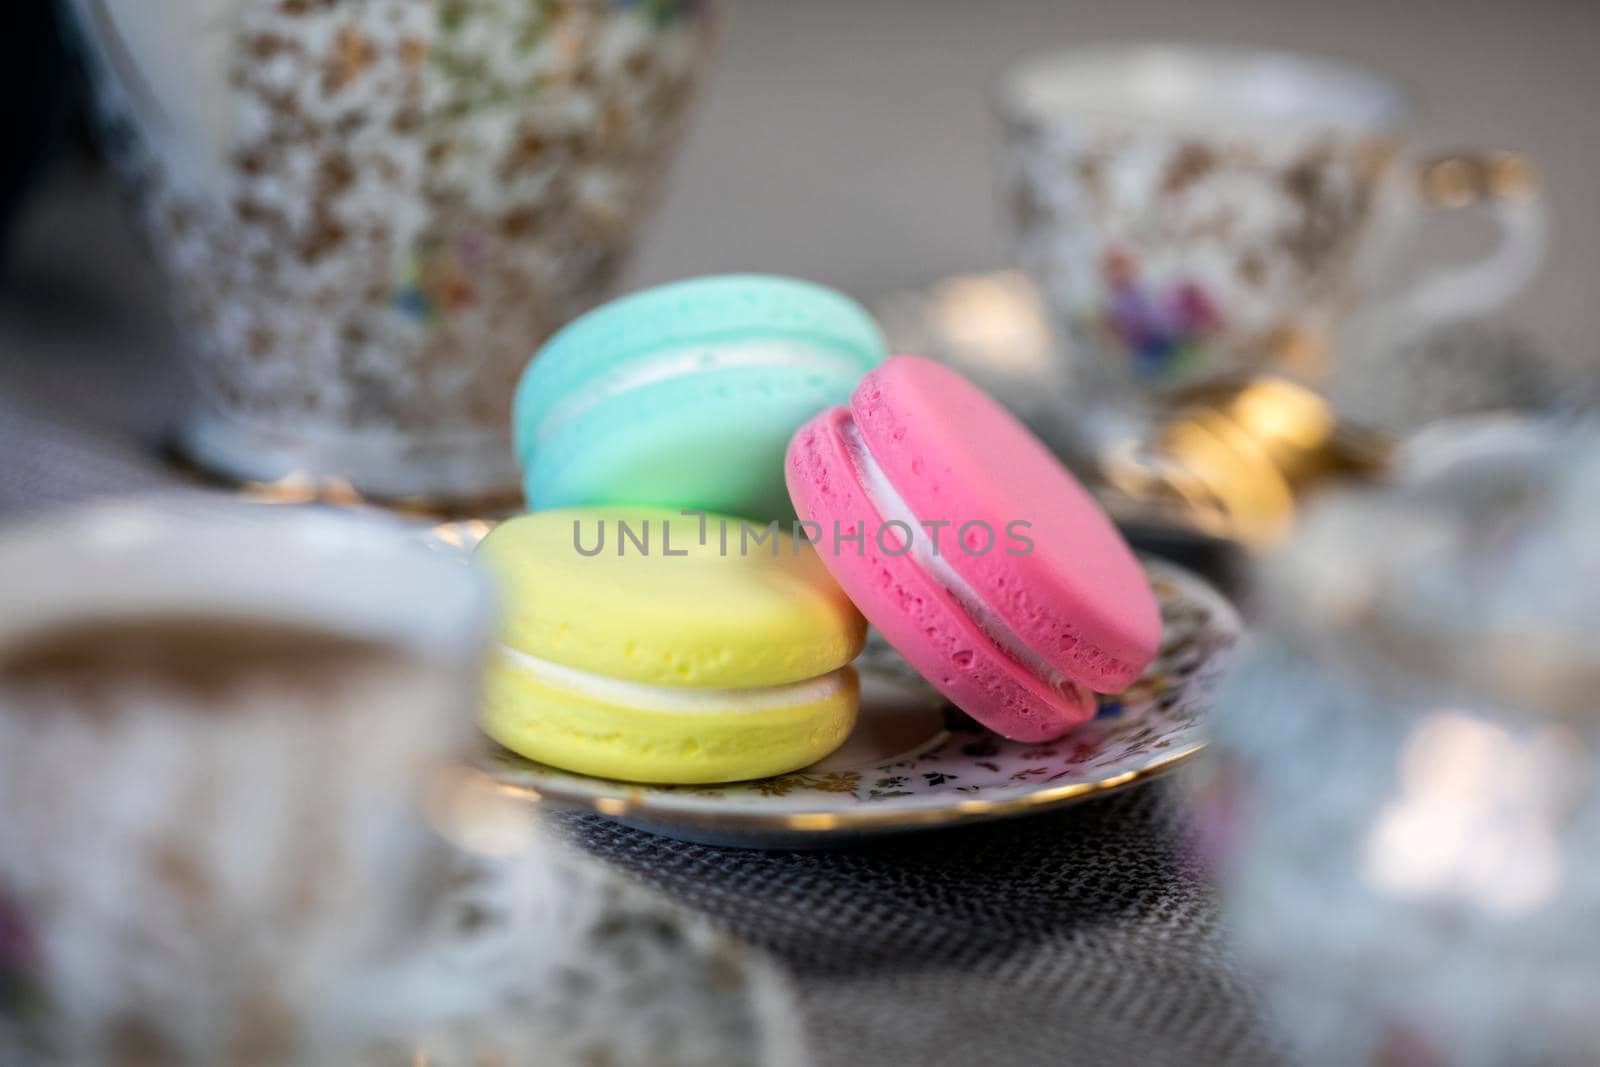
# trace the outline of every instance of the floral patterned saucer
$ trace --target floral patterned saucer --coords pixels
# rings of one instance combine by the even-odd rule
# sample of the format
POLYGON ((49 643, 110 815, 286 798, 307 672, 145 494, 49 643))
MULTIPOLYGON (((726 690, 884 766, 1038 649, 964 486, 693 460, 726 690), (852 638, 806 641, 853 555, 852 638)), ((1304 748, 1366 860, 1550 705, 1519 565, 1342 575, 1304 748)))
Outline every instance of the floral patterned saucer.
POLYGON ((600 779, 554 769, 499 749, 487 758, 487 769, 507 791, 553 805, 596 812, 637 828, 700 843, 762 848, 820 847, 863 836, 1024 814, 1103 794, 1168 771, 1202 749, 1213 687, 1242 631, 1236 612, 1220 594, 1186 571, 1164 562, 1147 561, 1146 567, 1162 607, 1164 644, 1152 667, 1126 692, 1102 699, 1098 716, 1054 743, 1012 743, 988 731, 949 705, 876 637, 858 662, 863 684, 862 713, 856 730, 840 751, 806 770, 758 781, 711 786, 651 786, 600 779))

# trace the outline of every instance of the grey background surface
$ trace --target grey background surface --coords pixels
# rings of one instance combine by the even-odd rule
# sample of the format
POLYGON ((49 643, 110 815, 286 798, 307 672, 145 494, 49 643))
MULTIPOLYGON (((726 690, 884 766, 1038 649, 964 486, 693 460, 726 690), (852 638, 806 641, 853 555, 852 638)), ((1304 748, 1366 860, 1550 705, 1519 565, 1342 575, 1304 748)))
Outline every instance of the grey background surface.
MULTIPOLYGON (((817 278, 868 299, 954 273, 1005 264, 1009 247, 991 180, 990 135, 984 101, 986 79, 1020 56, 1053 48, 1127 39, 1190 39, 1316 51, 1367 65, 1408 82, 1425 98, 1424 148, 1503 147, 1527 151, 1543 168, 1556 222, 1550 264, 1512 316, 1542 345, 1571 359, 1600 361, 1600 10, 1592 0, 1117 0, 734 0, 721 65, 661 216, 638 264, 635 281, 649 282, 715 270, 763 268, 817 278)), ((1473 254, 1488 240, 1483 226, 1442 221, 1427 252, 1473 254)))

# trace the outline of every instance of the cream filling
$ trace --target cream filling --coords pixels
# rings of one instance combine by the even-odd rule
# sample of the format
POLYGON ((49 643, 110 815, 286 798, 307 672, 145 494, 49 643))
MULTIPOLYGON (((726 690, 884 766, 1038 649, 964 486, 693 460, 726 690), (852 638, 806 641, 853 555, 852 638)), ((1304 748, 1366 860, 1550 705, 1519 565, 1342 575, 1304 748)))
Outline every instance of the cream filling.
POLYGON ((536 440, 543 441, 560 428, 601 404, 636 389, 697 374, 729 369, 796 368, 843 373, 853 380, 861 370, 854 359, 821 346, 800 341, 782 340, 778 341, 699 344, 664 350, 647 358, 634 361, 575 390, 549 411, 536 430, 536 440))
MULTIPOLYGON (((1080 690, 1079 685, 1055 668, 1041 656, 993 609, 970 583, 951 565, 946 556, 936 551, 928 531, 885 474, 868 447, 853 419, 846 419, 840 426, 840 434, 865 496, 886 525, 892 521, 903 523, 911 532, 910 556, 939 584, 946 590, 981 632, 1003 652, 1046 686, 1060 692, 1080 690)), ((955 551, 963 550, 955 542, 956 523, 944 528, 951 534, 945 546, 955 551)))
POLYGON ((846 667, 815 678, 785 684, 744 688, 686 688, 629 682, 543 660, 501 643, 497 649, 513 664, 542 683, 597 702, 658 712, 692 714, 751 713, 823 702, 847 693, 846 667))

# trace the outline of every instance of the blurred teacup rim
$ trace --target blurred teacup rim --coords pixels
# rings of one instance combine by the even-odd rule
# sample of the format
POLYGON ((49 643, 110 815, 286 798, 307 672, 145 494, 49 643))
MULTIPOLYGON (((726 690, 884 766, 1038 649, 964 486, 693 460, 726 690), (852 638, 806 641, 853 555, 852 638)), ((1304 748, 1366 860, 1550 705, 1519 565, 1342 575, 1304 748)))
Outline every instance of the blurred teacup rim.
POLYGON ((986 92, 993 113, 1010 126, 1043 127, 1074 118, 1095 118, 1130 125, 1148 124, 1274 127, 1366 133, 1396 133, 1413 125, 1421 110, 1418 93, 1400 79, 1353 62, 1294 51, 1194 42, 1152 40, 1114 42, 1057 49, 1021 57, 990 77, 986 92))
POLYGON ((194 494, 154 493, 97 502, 24 520, 0 529, 0 587, 6 590, 7 610, 0 618, 0 652, 21 639, 98 620, 134 625, 166 619, 203 619, 296 624, 381 642, 425 659, 462 663, 476 656, 487 635, 493 599, 479 577, 456 556, 431 550, 420 536, 395 520, 307 506, 281 506, 194 494))

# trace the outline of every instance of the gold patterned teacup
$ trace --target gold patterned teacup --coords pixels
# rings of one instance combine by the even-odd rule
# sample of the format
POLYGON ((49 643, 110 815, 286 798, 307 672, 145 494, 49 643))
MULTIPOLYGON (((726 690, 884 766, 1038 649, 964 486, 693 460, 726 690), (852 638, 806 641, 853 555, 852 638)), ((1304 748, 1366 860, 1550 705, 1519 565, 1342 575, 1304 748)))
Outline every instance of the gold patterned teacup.
POLYGON ((715 0, 70 0, 83 27, 112 155, 136 200, 137 217, 165 274, 200 401, 180 429, 180 445, 198 464, 236 480, 269 481, 291 476, 347 485, 368 496, 462 502, 516 492, 518 478, 507 434, 514 381, 540 342, 569 319, 606 296, 653 201, 716 36, 715 0))
POLYGON ((1138 45, 1063 52, 1021 62, 996 85, 995 106, 1003 126, 1003 176, 1023 264, 1040 285, 1067 347, 1075 401, 1072 421, 1091 464, 1131 443, 1150 443, 1158 424, 1189 402, 1191 391, 1270 372, 1318 385, 1339 346, 1389 344, 1438 321, 1493 310, 1525 286, 1542 258, 1546 221, 1530 166, 1520 157, 1496 152, 1420 161, 1409 146, 1414 104, 1403 88, 1381 76, 1342 64, 1289 54, 1185 45, 1138 45), (1428 208, 1488 204, 1501 224, 1505 239, 1486 260, 1403 281, 1393 275, 1428 208))

